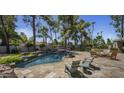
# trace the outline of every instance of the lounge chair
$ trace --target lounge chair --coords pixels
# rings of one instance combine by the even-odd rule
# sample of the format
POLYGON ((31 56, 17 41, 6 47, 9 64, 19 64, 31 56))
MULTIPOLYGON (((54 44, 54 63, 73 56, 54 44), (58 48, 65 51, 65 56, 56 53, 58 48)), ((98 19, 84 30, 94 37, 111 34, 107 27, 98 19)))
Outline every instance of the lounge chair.
POLYGON ((92 70, 91 65, 91 64, 93 61, 94 57, 92 58, 86 58, 82 61, 78 60, 80 61, 74 61, 70 64, 66 64, 65 67, 65 72, 67 72, 74 73, 78 71, 78 67, 83 67, 84 69, 88 69, 92 70))
POLYGON ((95 57, 91 58, 85 58, 85 60, 80 62, 79 66, 85 68, 83 69, 87 69, 92 70, 91 65, 92 67, 91 63, 93 62, 94 58, 95 57))
POLYGON ((70 64, 66 64, 65 66, 65 70, 66 74, 67 72, 74 73, 78 71, 78 66, 79 68, 80 61, 74 61, 70 64))

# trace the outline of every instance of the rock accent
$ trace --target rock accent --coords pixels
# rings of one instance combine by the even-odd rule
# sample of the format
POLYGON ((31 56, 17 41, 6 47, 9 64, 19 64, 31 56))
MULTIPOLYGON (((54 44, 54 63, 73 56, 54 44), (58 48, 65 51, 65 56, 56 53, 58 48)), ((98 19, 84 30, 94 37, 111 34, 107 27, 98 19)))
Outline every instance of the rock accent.
POLYGON ((69 54, 64 57, 66 58, 72 58, 76 56, 72 54, 71 54, 69 54))
POLYGON ((12 68, 15 68, 16 66, 16 64, 15 63, 11 63, 8 65, 12 68))
POLYGON ((31 56, 23 56, 19 57, 24 60, 22 61, 27 61, 31 59, 36 57, 38 55, 33 55, 31 56))
POLYGON ((0 78, 17 78, 17 77, 14 71, 13 65, 13 63, 11 68, 11 65, 1 64, 0 65, 0 78))

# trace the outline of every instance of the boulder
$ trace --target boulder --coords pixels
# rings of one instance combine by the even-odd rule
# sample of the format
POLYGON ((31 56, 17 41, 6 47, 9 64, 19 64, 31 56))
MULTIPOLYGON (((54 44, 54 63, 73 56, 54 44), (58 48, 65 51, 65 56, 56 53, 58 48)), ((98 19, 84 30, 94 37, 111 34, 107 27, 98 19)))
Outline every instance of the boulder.
POLYGON ((16 64, 15 63, 11 63, 8 65, 12 68, 15 68, 16 66, 16 64))
POLYGON ((14 70, 11 66, 4 64, 0 64, 0 78, 17 78, 16 74, 15 74, 14 70))

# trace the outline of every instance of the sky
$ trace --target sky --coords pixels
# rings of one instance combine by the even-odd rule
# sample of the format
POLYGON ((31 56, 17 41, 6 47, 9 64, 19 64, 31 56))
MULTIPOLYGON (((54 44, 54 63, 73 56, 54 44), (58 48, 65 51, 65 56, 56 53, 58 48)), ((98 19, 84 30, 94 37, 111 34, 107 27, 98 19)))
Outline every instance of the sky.
MULTIPOLYGON (((112 22, 112 21, 110 17, 111 16, 105 15, 82 15, 84 16, 80 15, 79 19, 84 19, 86 21, 91 22, 95 22, 93 36, 94 38, 97 34, 97 33, 102 31, 103 33, 103 37, 106 41, 107 38, 109 38, 113 40, 117 38, 117 32, 116 34, 115 30, 112 25, 109 24, 112 22)), ((22 16, 18 16, 17 27, 16 28, 16 32, 21 33, 19 32, 24 32, 28 37, 28 38, 32 36, 32 28, 24 23, 22 19, 24 18, 22 16)), ((41 41, 41 39, 39 38, 37 38, 37 41, 41 41)), ((46 25, 45 21, 44 23, 43 21, 42 23, 46 25)), ((56 16, 53 17, 56 19, 56 16)))
POLYGON ((112 25, 109 24, 112 22, 112 21, 110 16, 106 15, 102 16, 103 15, 95 15, 97 16, 93 15, 94 16, 91 15, 89 16, 80 16, 80 18, 84 19, 86 21, 91 22, 95 22, 94 29, 93 37, 94 37, 98 34, 97 33, 102 31, 103 33, 103 37, 106 41, 107 38, 116 39, 117 37, 117 32, 116 34, 115 30, 112 25))

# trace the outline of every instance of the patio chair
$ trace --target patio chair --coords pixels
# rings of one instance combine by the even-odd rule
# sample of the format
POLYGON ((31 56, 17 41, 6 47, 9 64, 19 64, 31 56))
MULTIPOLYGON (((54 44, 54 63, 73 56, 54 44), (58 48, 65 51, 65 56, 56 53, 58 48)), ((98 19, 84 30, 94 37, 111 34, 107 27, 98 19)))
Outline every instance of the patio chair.
POLYGON ((80 61, 74 61, 70 64, 66 64, 65 66, 65 70, 66 74, 67 72, 74 73, 78 71, 78 66, 79 68, 80 61))
POLYGON ((94 57, 90 58, 85 58, 85 60, 81 61, 79 66, 82 67, 84 68, 82 69, 86 69, 93 70, 92 67, 91 63, 93 62, 94 58, 94 57))
POLYGON ((78 69, 80 63, 80 59, 79 61, 74 61, 70 64, 65 65, 65 71, 71 79, 72 77, 75 78, 84 78, 85 77, 82 72, 81 73, 78 69))
POLYGON ((115 61, 118 53, 118 49, 112 49, 111 52, 111 56, 110 57, 111 59, 115 59, 115 61))
POLYGON ((96 50, 95 49, 91 49, 90 53, 92 57, 93 56, 97 56, 96 50))

